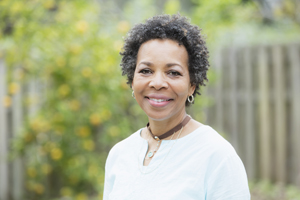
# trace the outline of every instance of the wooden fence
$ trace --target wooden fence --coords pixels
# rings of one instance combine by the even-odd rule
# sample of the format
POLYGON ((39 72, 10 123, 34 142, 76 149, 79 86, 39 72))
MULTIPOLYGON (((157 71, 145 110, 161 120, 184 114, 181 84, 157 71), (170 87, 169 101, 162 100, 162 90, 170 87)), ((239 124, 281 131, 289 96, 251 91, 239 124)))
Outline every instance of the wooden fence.
MULTIPOLYGON (((209 87, 208 91, 215 101, 213 106, 207 109, 207 123, 215 128, 221 133, 227 134, 229 140, 233 145, 244 162, 249 179, 263 179, 285 183, 292 183, 300 186, 300 44, 278 46, 263 46, 239 48, 224 48, 213 55, 212 68, 218 73, 218 83, 209 87)), ((22 160, 18 159, 12 162, 8 162, 9 141, 18 134, 24 118, 32 115, 38 110, 38 105, 34 104, 25 109, 22 105, 24 99, 33 98, 38 94, 40 84, 33 80, 24 85, 13 97, 10 107, 5 107, 3 103, 8 93, 6 82, 6 76, 7 70, 4 64, 0 59, 0 188, 0 200, 21 200, 24 193, 24 171, 22 160)), ((18 67, 13 74, 14 82, 18 83, 18 67)))
POLYGON ((212 67, 217 72, 218 76, 217 82, 214 86, 209 86, 208 93, 213 97, 214 105, 207 110, 207 123, 212 125, 219 131, 226 134, 240 156, 244 163, 249 179, 263 179, 283 183, 292 183, 300 187, 300 44, 293 44, 289 45, 260 46, 250 47, 234 47, 221 49, 214 55, 212 67))
POLYGON ((22 158, 19 158, 12 161, 9 158, 9 151, 11 142, 13 138, 20 134, 23 122, 26 117, 33 116, 39 108, 39 103, 35 101, 35 102, 28 106, 24 107, 24 100, 33 102, 36 99, 38 95, 41 95, 39 87, 42 87, 37 81, 32 79, 25 84, 20 84, 20 72, 21 68, 17 67, 13 70, 12 80, 15 84, 13 90, 15 90, 15 94, 9 97, 9 87, 6 82, 7 75, 8 71, 7 68, 2 60, 0 60, 0 131, 0 200, 23 200, 25 184, 24 175, 25 172, 22 158))

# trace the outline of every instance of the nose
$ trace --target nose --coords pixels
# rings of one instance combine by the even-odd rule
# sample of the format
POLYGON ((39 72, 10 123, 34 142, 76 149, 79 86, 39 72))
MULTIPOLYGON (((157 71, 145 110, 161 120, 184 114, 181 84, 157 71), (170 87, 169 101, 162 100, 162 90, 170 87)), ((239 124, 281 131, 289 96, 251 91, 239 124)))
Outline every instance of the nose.
POLYGON ((163 88, 168 88, 168 84, 166 80, 166 78, 164 74, 160 72, 156 72, 158 73, 153 74, 152 78, 149 84, 149 87, 153 88, 157 90, 159 90, 163 88))

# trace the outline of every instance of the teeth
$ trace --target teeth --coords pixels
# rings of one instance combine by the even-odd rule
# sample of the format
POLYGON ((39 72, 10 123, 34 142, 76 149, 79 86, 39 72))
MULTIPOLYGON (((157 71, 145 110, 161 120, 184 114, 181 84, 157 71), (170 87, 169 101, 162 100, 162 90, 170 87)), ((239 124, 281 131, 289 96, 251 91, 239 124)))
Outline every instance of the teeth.
POLYGON ((149 99, 154 101, 157 102, 163 102, 168 100, 165 99, 159 99, 149 98, 149 99))

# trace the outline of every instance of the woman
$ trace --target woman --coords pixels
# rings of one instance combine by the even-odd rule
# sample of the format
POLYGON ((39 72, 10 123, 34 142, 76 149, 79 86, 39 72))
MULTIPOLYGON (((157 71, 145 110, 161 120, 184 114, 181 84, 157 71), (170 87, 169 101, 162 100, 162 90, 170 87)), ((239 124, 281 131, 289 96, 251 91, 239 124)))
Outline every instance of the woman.
POLYGON ((246 174, 242 163, 232 146, 213 129, 194 120, 186 112, 186 107, 193 103, 195 97, 199 92, 199 86, 205 85, 203 81, 207 81, 208 59, 208 52, 198 27, 191 25, 186 18, 178 14, 173 16, 165 15, 155 16, 144 23, 136 25, 129 33, 125 41, 122 56, 122 67, 123 75, 127 75, 128 81, 133 90, 132 95, 148 117, 149 121, 147 125, 113 147, 110 152, 106 162, 105 177, 104 200, 184 200, 245 200, 250 198, 246 174))

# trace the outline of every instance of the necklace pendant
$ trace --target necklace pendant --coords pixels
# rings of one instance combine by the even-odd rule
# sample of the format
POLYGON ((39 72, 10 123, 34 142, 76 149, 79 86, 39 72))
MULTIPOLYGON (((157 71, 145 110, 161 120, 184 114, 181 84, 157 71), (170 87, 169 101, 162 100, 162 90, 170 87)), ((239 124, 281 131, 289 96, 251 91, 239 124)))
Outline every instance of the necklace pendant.
POLYGON ((146 155, 150 158, 152 158, 154 154, 153 152, 150 152, 146 155))

